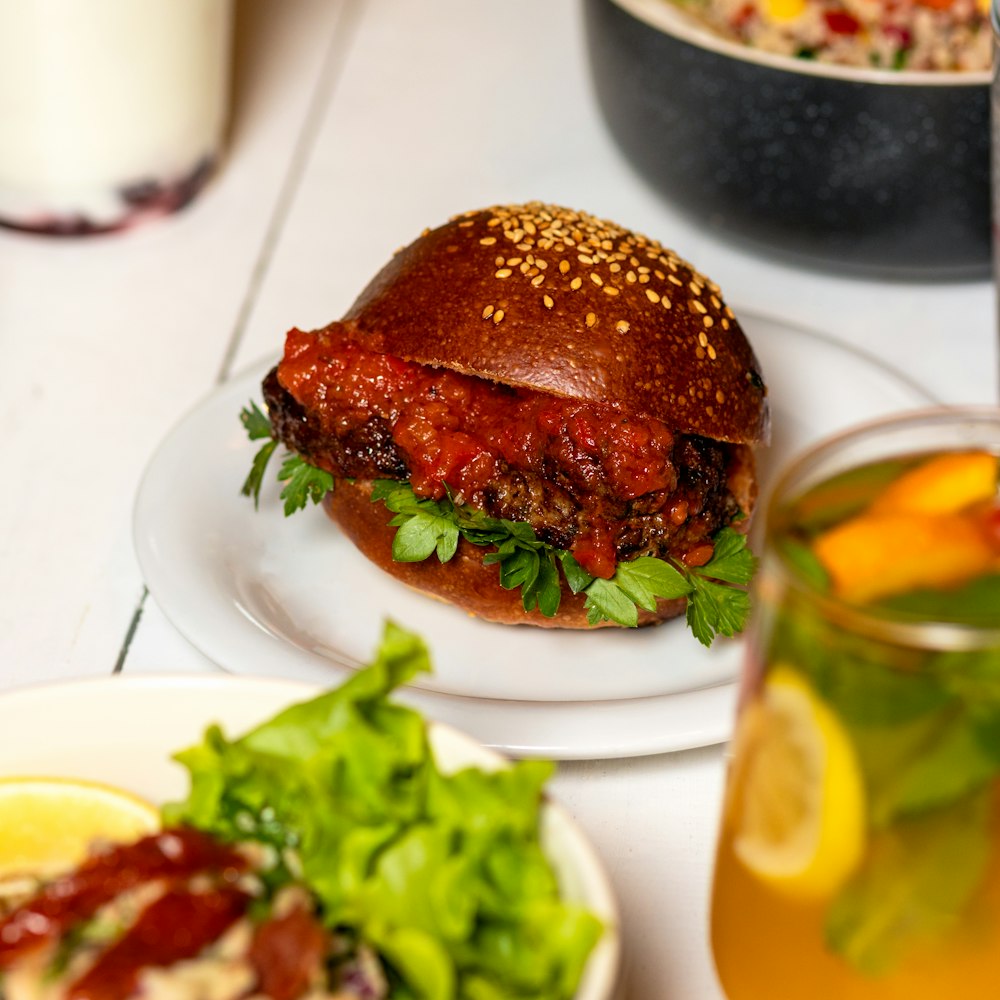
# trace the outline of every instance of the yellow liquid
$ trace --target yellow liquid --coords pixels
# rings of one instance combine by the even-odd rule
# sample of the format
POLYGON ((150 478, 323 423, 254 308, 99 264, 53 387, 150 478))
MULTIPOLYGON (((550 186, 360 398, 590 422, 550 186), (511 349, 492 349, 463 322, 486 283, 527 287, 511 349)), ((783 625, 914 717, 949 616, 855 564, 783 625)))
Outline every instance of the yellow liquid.
POLYGON ((723 826, 717 855, 712 917, 712 943, 719 977, 729 1000, 990 1000, 1000 996, 1000 810, 996 810, 993 823, 994 852, 987 871, 965 918, 948 936, 915 940, 888 973, 875 977, 865 976, 825 947, 823 927, 827 902, 808 904, 785 898, 754 877, 732 852, 733 830, 728 823, 723 826))

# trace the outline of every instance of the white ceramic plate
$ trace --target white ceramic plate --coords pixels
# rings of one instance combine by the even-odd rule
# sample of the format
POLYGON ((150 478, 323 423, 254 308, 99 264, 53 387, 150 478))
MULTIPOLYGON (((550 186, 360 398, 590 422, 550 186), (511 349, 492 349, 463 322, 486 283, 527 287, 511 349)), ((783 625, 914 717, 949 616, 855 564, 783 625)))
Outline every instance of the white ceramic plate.
MULTIPOLYGON (((206 726, 216 721, 233 737, 288 705, 319 693, 316 685, 277 679, 220 677, 144 676, 93 679, 25 688, 0 697, 0 731, 3 735, 0 776, 19 775, 76 777, 106 782, 129 790, 159 804, 186 795, 187 773, 170 759, 172 753, 200 740, 206 726)), ((543 809, 543 841, 556 869, 565 898, 582 903, 600 918, 606 929, 588 963, 576 1000, 611 1000, 620 981, 621 960, 620 923, 616 901, 603 865, 581 830, 559 805, 548 800, 543 809)), ((429 730, 437 759, 444 769, 473 765, 488 768, 502 766, 502 759, 452 727, 435 725, 429 730)))
MULTIPOLYGON (((135 510, 134 541, 148 587, 165 614, 194 645, 225 670, 243 674, 276 675, 332 685, 374 650, 386 615, 425 636, 433 655, 436 673, 404 694, 428 715, 471 733, 483 743, 518 755, 573 759, 639 755, 717 743, 729 737, 740 654, 739 641, 719 641, 705 650, 679 620, 654 629, 571 632, 492 625, 408 590, 361 557, 318 507, 284 518, 272 469, 258 511, 239 491, 256 449, 239 424, 238 413, 251 397, 259 401, 264 365, 220 387, 183 419, 157 450, 141 483, 135 510)), ((803 446, 859 420, 934 401, 906 377, 823 336, 760 317, 741 316, 768 380, 772 410, 772 445, 760 457, 762 496, 777 466, 803 446)))

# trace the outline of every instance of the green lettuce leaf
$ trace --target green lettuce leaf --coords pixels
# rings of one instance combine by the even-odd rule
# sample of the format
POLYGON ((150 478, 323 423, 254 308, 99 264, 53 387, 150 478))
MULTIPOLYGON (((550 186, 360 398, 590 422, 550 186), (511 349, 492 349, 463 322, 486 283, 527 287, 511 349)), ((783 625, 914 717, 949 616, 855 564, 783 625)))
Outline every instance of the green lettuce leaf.
POLYGON ((419 638, 388 622, 376 659, 338 688, 287 709, 239 738, 230 739, 217 727, 209 728, 202 743, 175 755, 191 774, 188 798, 163 809, 166 823, 186 822, 229 840, 256 840, 275 847, 279 861, 269 878, 278 886, 295 869, 319 899, 324 920, 332 927, 346 928, 376 949, 395 985, 392 997, 428 1000, 505 997, 550 1000, 573 997, 587 957, 602 932, 597 918, 561 898, 554 873, 539 840, 539 807, 552 764, 525 760, 496 771, 468 768, 445 774, 435 761, 420 714, 388 699, 392 690, 431 668, 427 650, 419 638))

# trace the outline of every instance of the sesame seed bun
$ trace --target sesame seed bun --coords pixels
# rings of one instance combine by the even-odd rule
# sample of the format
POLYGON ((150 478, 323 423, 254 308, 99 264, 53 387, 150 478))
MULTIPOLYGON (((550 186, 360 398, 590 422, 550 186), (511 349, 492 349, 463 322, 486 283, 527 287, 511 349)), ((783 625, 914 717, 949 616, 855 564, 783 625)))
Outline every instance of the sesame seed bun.
MULTIPOLYGON (((646 554, 703 565, 715 534, 726 525, 745 532, 757 497, 753 447, 767 438, 769 417, 765 385, 754 353, 717 286, 660 243, 584 213, 539 202, 473 211, 428 231, 402 250, 375 276, 340 321, 314 333, 321 366, 348 342, 373 353, 580 403, 602 405, 642 428, 647 417, 663 423, 663 438, 674 437, 670 455, 656 453, 673 469, 674 484, 636 493, 612 492, 602 480, 592 488, 575 468, 590 469, 586 456, 520 469, 512 459, 473 499, 492 517, 527 522, 539 530, 538 539, 584 558, 597 533, 607 530, 613 559, 591 563, 610 577, 609 563, 646 554)), ((553 619, 523 609, 521 589, 504 590, 497 565, 483 565, 484 550, 462 538, 451 561, 394 562, 392 515, 381 502, 371 503, 372 478, 406 479, 414 467, 395 436, 397 417, 373 397, 331 417, 322 413, 327 386, 317 377, 283 379, 281 365, 265 379, 264 392, 274 429, 285 444, 336 477, 336 487, 323 501, 326 511, 367 558, 404 584, 492 622, 568 628, 588 628, 584 596, 572 594, 563 578, 560 609, 553 619), (312 388, 299 400, 291 390, 304 384, 312 388)), ((684 613, 686 600, 660 601, 653 612, 639 610, 639 625, 655 624, 684 613)))
POLYGON ((508 384, 587 401, 617 403, 627 410, 656 417, 677 431, 734 443, 757 443, 768 436, 768 410, 764 382, 753 351, 717 286, 660 243, 582 212, 536 202, 470 212, 424 234, 396 254, 363 291, 343 319, 374 350, 508 384))

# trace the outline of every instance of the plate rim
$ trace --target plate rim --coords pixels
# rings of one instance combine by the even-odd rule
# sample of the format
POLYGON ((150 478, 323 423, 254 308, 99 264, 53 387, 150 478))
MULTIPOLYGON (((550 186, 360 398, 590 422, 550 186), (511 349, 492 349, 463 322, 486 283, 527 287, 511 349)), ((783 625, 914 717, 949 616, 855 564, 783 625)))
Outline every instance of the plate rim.
MULTIPOLYGON (((679 691, 645 696, 586 700, 523 700, 473 696, 465 693, 408 688, 400 693, 401 700, 414 705, 427 715, 475 734, 483 744, 506 754, 523 757, 539 756, 563 760, 605 759, 648 755, 714 745, 729 739, 739 680, 738 675, 679 691), (490 716, 495 712, 519 714, 521 726, 511 726, 509 735, 498 735, 490 716), (608 731, 608 715, 626 710, 640 726, 623 726, 619 732, 608 731), (590 735, 584 742, 578 733, 571 732, 583 712, 591 717, 590 735), (516 730, 535 730, 528 739, 516 730)), ((170 599, 165 602, 153 568, 154 554, 149 551, 143 513, 148 481, 162 451, 206 407, 223 397, 243 392, 252 378, 258 378, 278 356, 272 354, 244 367, 206 393, 175 422, 157 446, 142 475, 133 506, 133 544, 149 593, 173 627, 222 671, 240 676, 277 672, 270 667, 265 671, 244 671, 230 666, 247 640, 216 642, 202 630, 182 621, 170 599)), ((875 369, 913 397, 913 405, 938 402, 931 391, 906 373, 899 370, 863 348, 844 342, 821 330, 754 310, 740 310, 737 314, 747 327, 755 322, 781 328, 784 334, 802 334, 821 341, 829 348, 875 369)), ((345 665, 268 634, 255 622, 254 635, 281 645, 297 668, 329 670, 331 682, 354 664, 354 657, 344 652, 345 665)))
MULTIPOLYGON (((39 718, 29 710, 53 709, 54 703, 67 701, 78 708, 81 696, 106 701, 116 698, 144 705, 149 697, 165 690, 183 696, 202 730, 226 713, 220 698, 235 688, 253 701, 252 714, 260 713, 260 722, 300 700, 315 696, 328 688, 312 682, 292 678, 220 674, 148 673, 131 675, 115 674, 40 681, 0 692, 0 723, 13 712, 25 720, 39 718)), ((579 880, 585 903, 602 920, 605 930, 587 962, 581 986, 573 1000, 610 1000, 621 983, 623 972, 623 943, 621 909, 608 866, 585 829, 549 789, 544 790, 541 816, 545 837, 557 837, 557 847, 570 851, 573 873, 579 880)), ((425 718, 432 746, 438 741, 457 747, 471 765, 504 766, 509 756, 481 744, 473 735, 451 724, 425 718)), ((12 772, 6 755, 0 762, 0 778, 14 775, 40 777, 42 773, 12 772)), ((140 741, 138 760, 158 752, 153 745, 143 749, 140 741)), ((79 732, 85 739, 87 716, 81 712, 79 732)), ((11 757, 24 759, 24 748, 11 757)), ((150 801, 160 804, 158 795, 149 795, 150 801)), ((49 771, 43 776, 58 777, 49 771)), ((27 747, 30 758, 34 747, 27 747)))

